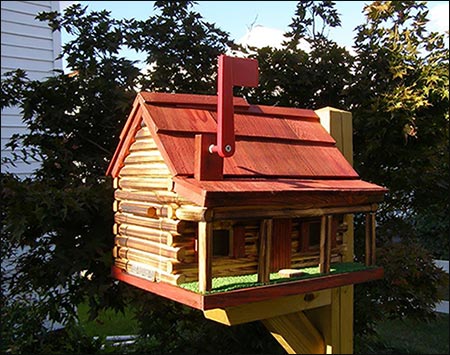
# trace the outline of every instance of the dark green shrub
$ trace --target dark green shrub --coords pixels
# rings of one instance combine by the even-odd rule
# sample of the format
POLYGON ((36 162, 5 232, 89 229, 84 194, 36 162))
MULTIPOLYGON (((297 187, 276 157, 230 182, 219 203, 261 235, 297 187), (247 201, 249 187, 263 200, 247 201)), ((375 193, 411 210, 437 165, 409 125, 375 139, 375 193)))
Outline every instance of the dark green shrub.
POLYGON ((355 333, 362 336, 374 333, 376 322, 385 319, 405 319, 430 320, 435 318, 434 306, 440 299, 439 286, 444 283, 445 273, 434 264, 432 255, 421 245, 416 242, 405 241, 397 243, 387 243, 381 247, 377 248, 377 265, 384 267, 384 279, 355 286, 355 333))

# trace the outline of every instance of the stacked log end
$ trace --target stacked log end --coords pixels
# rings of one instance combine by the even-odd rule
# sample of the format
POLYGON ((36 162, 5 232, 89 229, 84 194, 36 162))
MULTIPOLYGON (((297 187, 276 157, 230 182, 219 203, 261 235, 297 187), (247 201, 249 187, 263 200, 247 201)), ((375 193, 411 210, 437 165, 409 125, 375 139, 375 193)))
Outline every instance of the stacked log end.
POLYGON ((114 227, 115 245, 113 252, 116 266, 134 275, 153 281, 161 281, 177 285, 187 280, 180 265, 195 269, 197 265, 195 254, 196 222, 177 217, 176 211, 180 209, 179 216, 183 216, 183 211, 198 211, 199 208, 172 191, 172 181, 170 172, 148 129, 144 125, 138 132, 115 182, 115 200, 113 208, 115 213, 115 223, 114 227))

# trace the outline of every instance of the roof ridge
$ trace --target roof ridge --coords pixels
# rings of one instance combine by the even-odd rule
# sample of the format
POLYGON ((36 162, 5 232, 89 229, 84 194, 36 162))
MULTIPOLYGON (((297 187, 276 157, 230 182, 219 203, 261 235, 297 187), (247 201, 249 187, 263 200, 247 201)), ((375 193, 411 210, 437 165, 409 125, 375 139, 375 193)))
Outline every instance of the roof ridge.
MULTIPOLYGON (((194 108, 210 110, 216 110, 218 97, 215 95, 189 94, 171 93, 162 93, 142 91, 138 94, 146 104, 179 108, 194 108)), ((311 109, 298 108, 292 107, 249 104, 245 97, 238 97, 234 96, 233 101, 233 105, 236 113, 244 113, 254 115, 259 115, 276 116, 290 118, 297 118, 319 120, 317 114, 311 109)))
MULTIPOLYGON (((186 94, 174 93, 162 93, 141 91, 138 95, 142 98, 145 103, 154 104, 160 104, 164 105, 184 107, 199 106, 217 106, 217 95, 186 94)), ((233 102, 234 107, 243 107, 248 108, 250 105, 245 98, 241 97, 234 97, 233 102)))

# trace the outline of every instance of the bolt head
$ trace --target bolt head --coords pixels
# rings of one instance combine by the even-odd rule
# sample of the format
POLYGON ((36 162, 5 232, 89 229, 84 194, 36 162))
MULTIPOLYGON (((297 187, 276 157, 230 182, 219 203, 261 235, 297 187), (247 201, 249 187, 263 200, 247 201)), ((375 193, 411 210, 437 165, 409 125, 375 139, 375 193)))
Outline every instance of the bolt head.
POLYGON ((232 149, 231 145, 227 145, 224 147, 226 152, 229 153, 233 150, 232 149))

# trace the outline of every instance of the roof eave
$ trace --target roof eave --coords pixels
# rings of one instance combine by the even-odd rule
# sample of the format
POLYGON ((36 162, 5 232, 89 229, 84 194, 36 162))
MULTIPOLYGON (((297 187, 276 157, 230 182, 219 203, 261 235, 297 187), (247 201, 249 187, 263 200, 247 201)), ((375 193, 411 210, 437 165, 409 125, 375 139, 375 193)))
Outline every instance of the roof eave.
POLYGON ((138 94, 133 103, 132 109, 127 119, 119 137, 119 142, 112 158, 106 172, 106 176, 110 175, 114 178, 117 177, 121 167, 123 166, 123 161, 132 143, 135 138, 135 134, 130 134, 140 125, 140 118, 138 112, 142 102, 142 98, 138 94))
POLYGON ((209 208, 231 206, 271 206, 275 205, 284 206, 313 206, 318 208, 325 207, 352 206, 359 206, 382 202, 387 189, 377 185, 372 184, 367 188, 316 189, 300 190, 262 191, 221 191, 204 188, 191 178, 183 177, 174 177, 174 191, 184 198, 200 206, 209 208))

